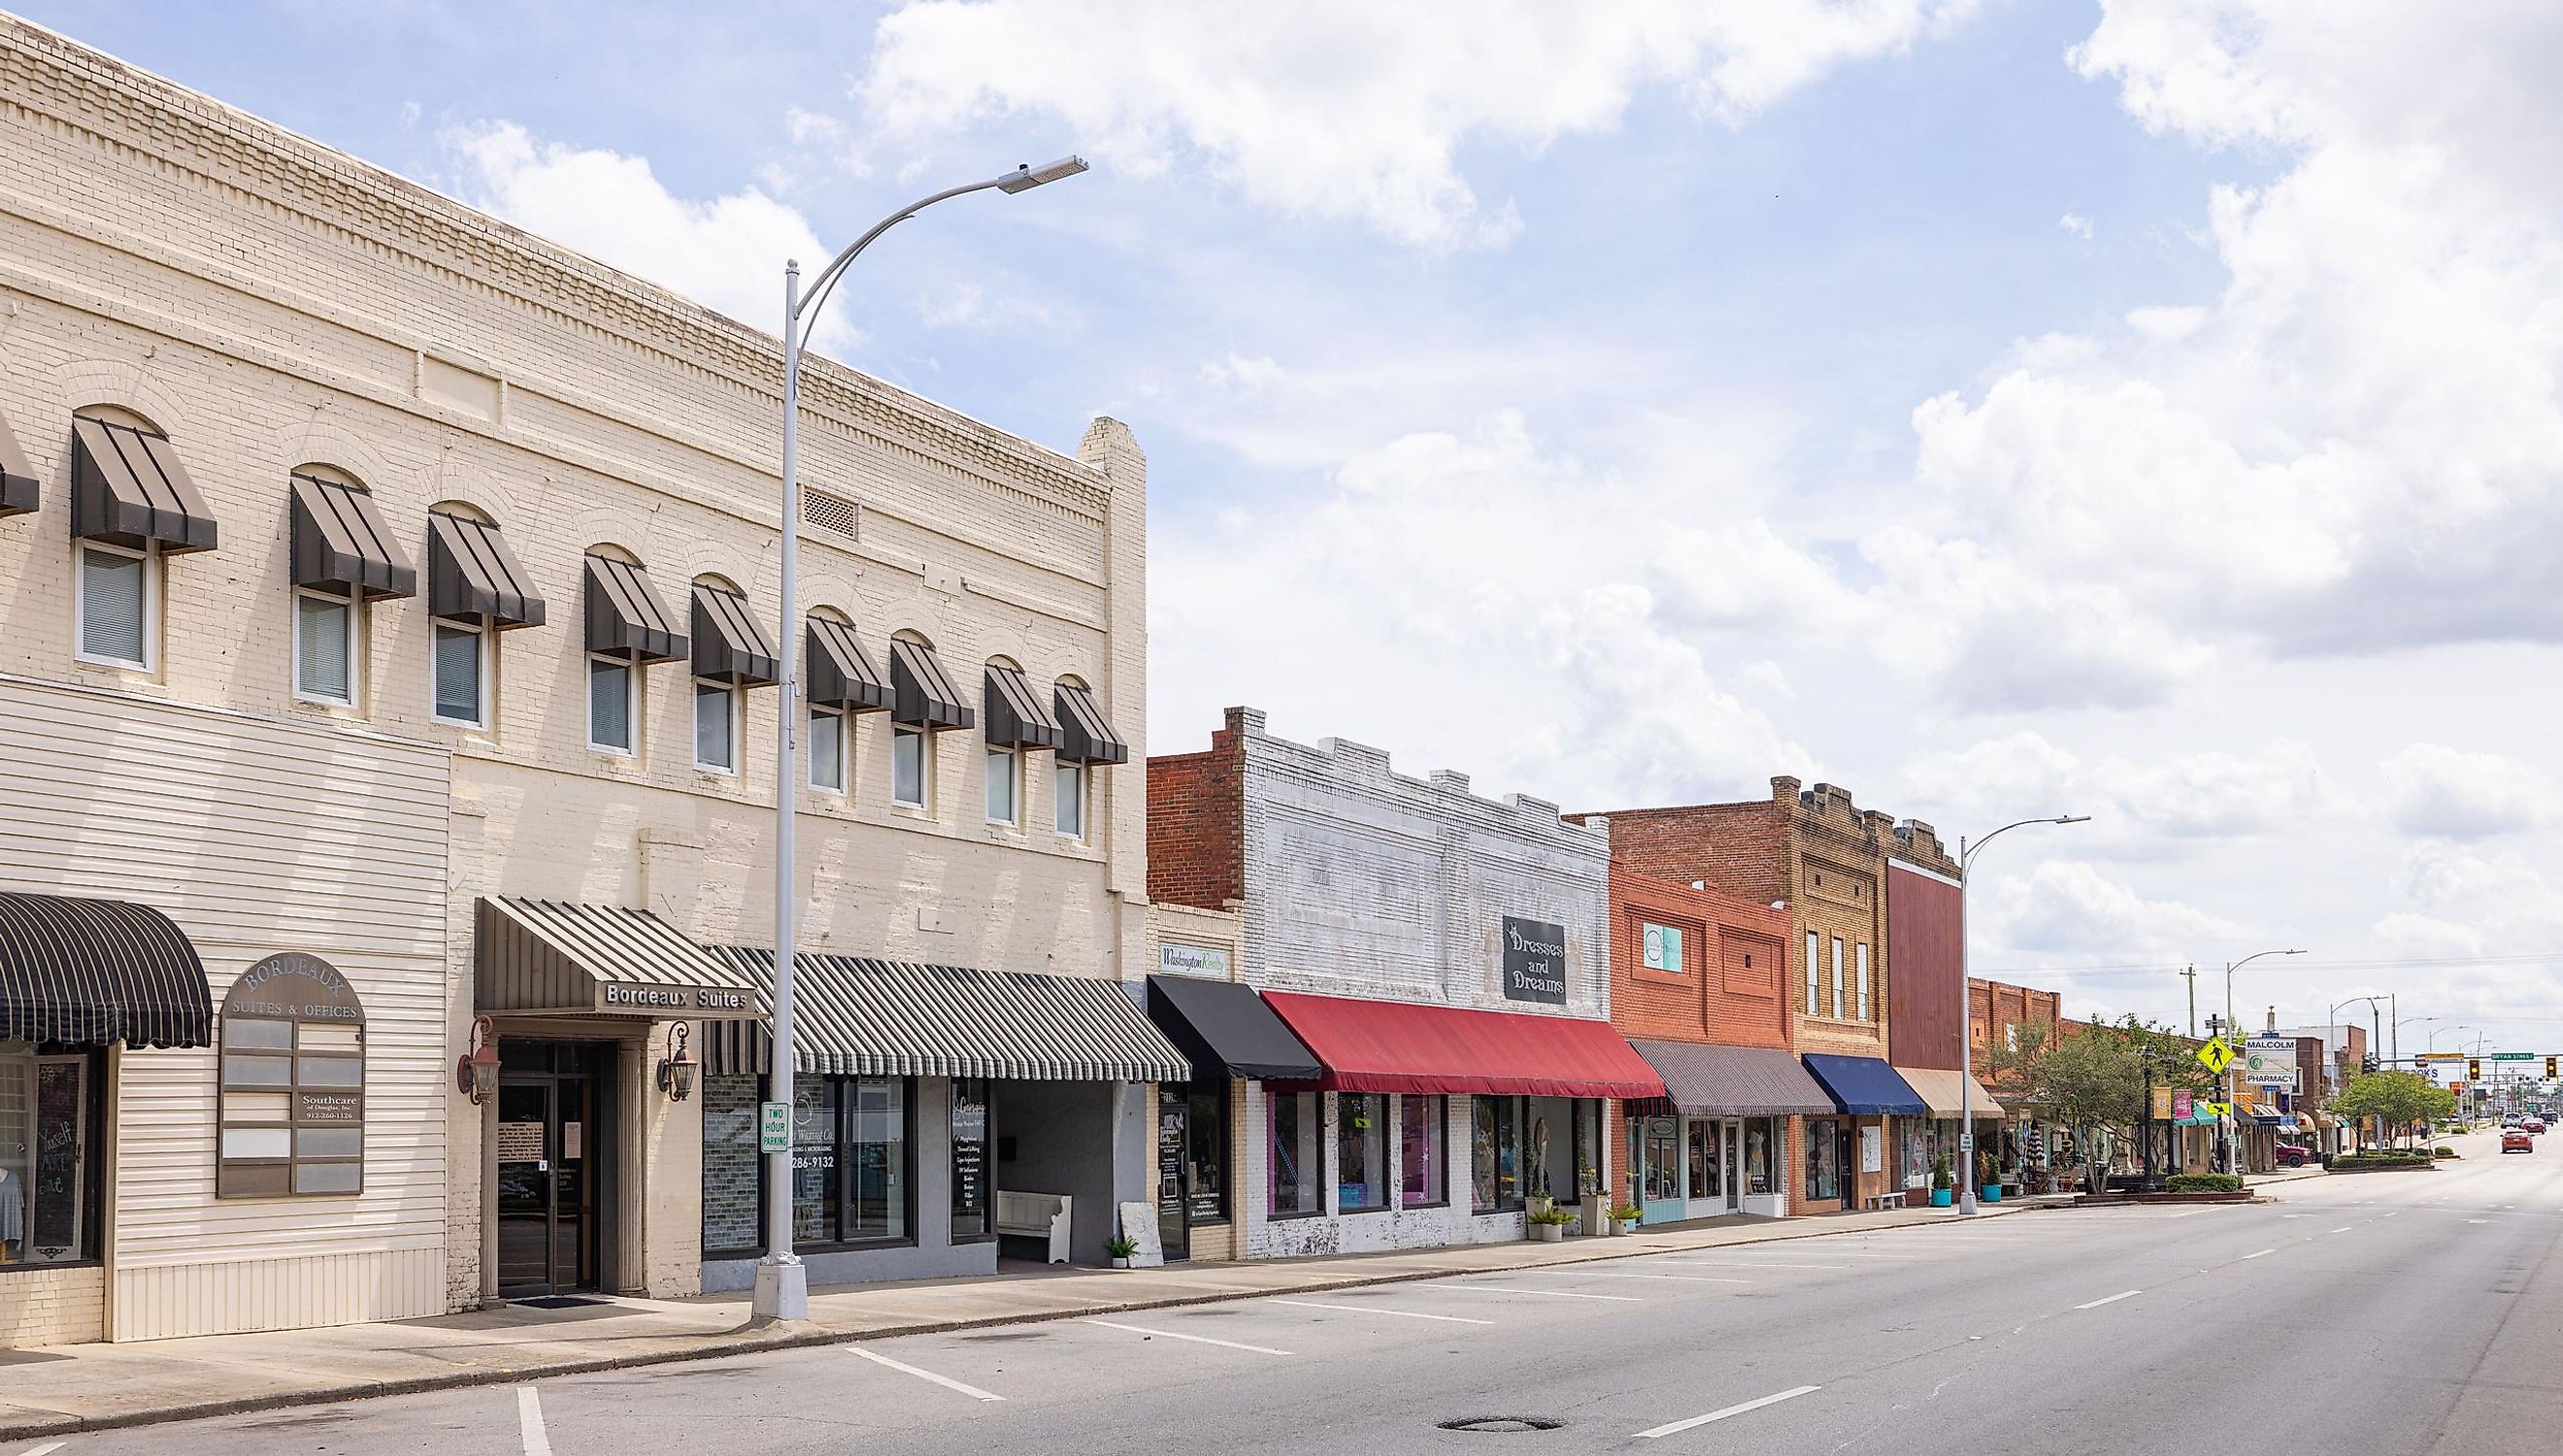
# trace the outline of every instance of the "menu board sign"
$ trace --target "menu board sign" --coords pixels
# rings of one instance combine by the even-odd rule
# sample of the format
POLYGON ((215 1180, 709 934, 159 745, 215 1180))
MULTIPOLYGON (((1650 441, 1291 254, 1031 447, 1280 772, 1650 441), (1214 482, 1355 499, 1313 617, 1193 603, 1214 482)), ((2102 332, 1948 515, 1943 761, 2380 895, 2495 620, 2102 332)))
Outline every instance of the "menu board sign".
POLYGON ((220 1011, 219 1120, 216 1196, 238 1198, 356 1194, 362 1191, 365 1012, 353 989, 332 965, 312 955, 290 953, 268 957, 243 972, 224 999, 220 1011))

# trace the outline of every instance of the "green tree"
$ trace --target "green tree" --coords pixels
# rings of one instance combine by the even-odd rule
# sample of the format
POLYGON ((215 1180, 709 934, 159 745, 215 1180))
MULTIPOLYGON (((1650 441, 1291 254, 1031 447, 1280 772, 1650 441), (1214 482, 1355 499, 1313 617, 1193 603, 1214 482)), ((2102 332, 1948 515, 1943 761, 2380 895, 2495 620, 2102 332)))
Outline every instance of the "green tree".
POLYGON ((2193 1044, 2172 1031, 2128 1016, 2115 1023, 2076 1024, 2061 1036, 2024 1037, 2021 1046, 1998 1050, 1990 1062, 1997 1075, 2021 1087, 2047 1120, 2064 1125, 2082 1159, 2091 1191, 2104 1190, 2110 1146, 2118 1139, 2134 1139, 2147 1114, 2146 1085, 2212 1094, 2216 1080, 2195 1060, 2193 1044))
POLYGON ((2379 1119, 2380 1125, 2393 1131, 2398 1140, 2416 1124, 2428 1125, 2455 1113, 2456 1095, 2415 1073, 2398 1070, 2385 1070, 2356 1077, 2337 1098, 2336 1110, 2344 1116, 2379 1119))

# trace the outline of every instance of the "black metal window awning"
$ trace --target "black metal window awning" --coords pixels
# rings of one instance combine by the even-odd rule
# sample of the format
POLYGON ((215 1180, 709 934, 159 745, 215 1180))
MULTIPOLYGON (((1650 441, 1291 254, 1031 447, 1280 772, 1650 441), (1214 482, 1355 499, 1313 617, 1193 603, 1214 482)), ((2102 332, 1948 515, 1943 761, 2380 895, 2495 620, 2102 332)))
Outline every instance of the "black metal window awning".
POLYGON ((777 680, 781 672, 774 647, 764 636, 742 594, 697 582, 691 590, 691 667, 696 676, 741 686, 767 685, 777 680))
POLYGON ((216 522, 166 436, 84 417, 75 417, 72 536, 137 549, 155 541, 166 555, 215 549, 217 542, 216 522))
POLYGON ((986 665, 983 692, 987 742, 992 746, 1025 749, 1057 749, 1061 743, 1061 724, 1040 700, 1020 669, 1004 663, 992 662, 986 665))
POLYGON ((1227 1076, 1271 1081, 1315 1081, 1325 1073, 1317 1058, 1254 989, 1242 984, 1179 976, 1151 975, 1146 982, 1146 1010, 1151 1020, 1193 1061, 1197 1076, 1217 1075, 1223 1068, 1227 1076))
POLYGON ((585 558, 585 632, 587 650, 643 662, 672 660, 689 656, 689 637, 675 627, 675 620, 657 594, 644 567, 591 554, 585 558))
POLYGON ((160 911, 125 902, 0 892, 0 1039, 87 1046, 201 1047, 212 1044, 211 993, 198 953, 184 933, 160 911))
POLYGON ((396 543, 369 491, 296 473, 291 476, 293 581, 296 587, 337 589, 369 599, 411 597, 417 590, 416 570, 396 543))
POLYGON ((887 710, 893 706, 893 694, 888 681, 870 655, 851 625, 828 618, 811 617, 807 622, 805 687, 810 704, 853 712, 887 710))
POLYGON ((18 441, 4 418, 0 418, 0 517, 33 512, 38 508, 40 499, 39 482, 18 441))
MULTIPOLYGON (((1192 1064, 1142 1012, 1130 987, 1102 978, 991 971, 805 953, 796 958, 794 1066, 796 1071, 835 1075, 982 1077, 1037 1081, 1183 1081, 1193 1074, 1192 1064)), ((712 1028, 704 1064, 711 1073, 762 1073, 771 1069, 771 1038, 761 1022, 735 1022, 712 1028)), ((772 951, 717 947, 715 955, 754 978, 761 991, 771 985, 772 951)))
POLYGON ((1089 688, 1079 684, 1061 683, 1054 691, 1054 704, 1062 735, 1057 755, 1061 762, 1090 765, 1116 765, 1128 762, 1129 748, 1109 724, 1089 688))
POLYGON ((546 619, 546 604, 530 585, 530 578, 496 526, 444 511, 429 514, 429 609, 433 617, 498 629, 540 626, 546 619))
POLYGON ((761 992, 747 975, 722 962, 649 911, 502 896, 482 898, 476 912, 475 1009, 487 1012, 637 1015, 665 1019, 714 1019, 752 1017, 766 1013, 761 992))
POLYGON ((936 729, 973 728, 976 716, 951 681, 932 649, 919 641, 893 637, 891 672, 893 694, 892 717, 899 724, 936 729))

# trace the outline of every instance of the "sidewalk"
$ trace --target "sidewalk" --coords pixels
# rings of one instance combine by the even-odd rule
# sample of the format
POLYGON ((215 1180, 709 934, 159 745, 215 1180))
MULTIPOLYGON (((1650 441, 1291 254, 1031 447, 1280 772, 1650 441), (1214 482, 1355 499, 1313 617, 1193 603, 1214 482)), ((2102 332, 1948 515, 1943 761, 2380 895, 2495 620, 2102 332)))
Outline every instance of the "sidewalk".
POLYGON ((2281 1170, 2264 1174, 2248 1174, 2243 1176, 2246 1187, 2257 1187, 2264 1184, 2326 1176, 2328 1170, 2318 1165, 2309 1165, 2304 1167, 2281 1170))
MULTIPOLYGON (((751 1330, 745 1295, 670 1301, 618 1298, 583 1308, 547 1311, 516 1307, 399 1323, 0 1352, 0 1443, 117 1426, 800 1347, 1286 1293, 1294 1293, 1944 1223, 1955 1218, 1949 1211, 1920 1208, 1671 1228, 1618 1237, 1518 1242, 1283 1261, 1185 1264, 1145 1270, 1030 1270, 985 1278, 814 1290, 809 1322, 751 1330)), ((2002 1216, 2054 1204, 2031 1200, 1985 1206, 1982 1216, 2002 1216)))

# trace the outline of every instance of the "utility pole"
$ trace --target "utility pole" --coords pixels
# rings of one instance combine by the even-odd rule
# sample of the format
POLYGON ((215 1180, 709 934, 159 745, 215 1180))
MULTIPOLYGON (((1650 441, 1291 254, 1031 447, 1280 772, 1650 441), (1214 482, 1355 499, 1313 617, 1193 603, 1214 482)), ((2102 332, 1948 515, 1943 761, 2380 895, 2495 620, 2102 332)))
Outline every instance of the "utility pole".
POLYGON ((2188 982, 2188 1035, 2195 1040, 2198 1027, 2196 1004, 2196 988, 2197 968, 2193 964, 2182 973, 2188 982))

